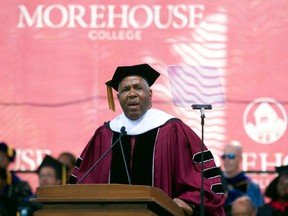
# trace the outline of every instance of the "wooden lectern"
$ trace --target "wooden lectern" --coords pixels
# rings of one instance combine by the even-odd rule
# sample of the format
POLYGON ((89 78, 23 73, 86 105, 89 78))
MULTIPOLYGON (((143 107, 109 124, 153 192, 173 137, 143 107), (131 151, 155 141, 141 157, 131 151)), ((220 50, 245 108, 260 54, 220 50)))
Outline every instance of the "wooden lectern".
POLYGON ((40 208, 35 212, 35 216, 93 216, 153 216, 157 215, 162 216, 185 216, 184 211, 166 194, 160 189, 148 186, 114 184, 113 184, 79 184, 75 185, 64 185, 54 186, 38 187, 36 192, 37 198, 31 199, 31 202, 40 206, 40 208))

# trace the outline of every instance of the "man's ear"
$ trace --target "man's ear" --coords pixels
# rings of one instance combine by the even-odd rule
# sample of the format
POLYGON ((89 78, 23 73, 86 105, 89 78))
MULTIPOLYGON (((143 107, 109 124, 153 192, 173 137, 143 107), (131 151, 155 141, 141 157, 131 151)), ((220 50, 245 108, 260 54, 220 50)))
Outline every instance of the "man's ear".
POLYGON ((149 89, 149 93, 150 101, 149 109, 152 108, 152 89, 149 89))

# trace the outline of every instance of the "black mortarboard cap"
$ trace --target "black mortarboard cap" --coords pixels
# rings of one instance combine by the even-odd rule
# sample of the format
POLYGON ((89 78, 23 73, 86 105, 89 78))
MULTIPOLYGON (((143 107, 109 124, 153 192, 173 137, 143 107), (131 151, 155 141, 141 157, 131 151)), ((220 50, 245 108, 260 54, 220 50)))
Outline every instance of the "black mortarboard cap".
POLYGON ((64 184, 66 183, 66 179, 68 168, 65 164, 63 164, 59 161, 56 159, 55 159, 49 155, 46 155, 37 170, 37 173, 39 173, 42 167, 52 167, 55 171, 57 178, 62 180, 63 185, 64 184))
POLYGON ((149 86, 153 85, 153 84, 160 75, 157 71, 153 69, 150 65, 146 64, 138 64, 140 65, 124 66, 118 66, 111 80, 107 82, 106 81, 106 85, 111 86, 114 90, 118 91, 118 88, 119 84, 125 77, 134 75, 142 77, 148 81, 149 86))
POLYGON ((6 143, 2 142, 0 144, 0 151, 5 152, 8 157, 10 162, 13 162, 15 158, 16 154, 16 151, 7 145, 6 143))
POLYGON ((276 171, 280 176, 286 174, 288 174, 288 165, 286 165, 284 166, 276 167, 276 171))
POLYGON ((139 65, 125 66, 118 66, 111 80, 106 82, 107 87, 107 91, 109 107, 110 109, 115 110, 114 100, 112 91, 111 87, 112 88, 117 91, 118 91, 118 87, 120 83, 125 77, 130 76, 139 76, 143 78, 148 82, 149 86, 152 86, 156 80, 160 75, 160 73, 158 72, 149 65, 147 64, 137 64, 139 65))

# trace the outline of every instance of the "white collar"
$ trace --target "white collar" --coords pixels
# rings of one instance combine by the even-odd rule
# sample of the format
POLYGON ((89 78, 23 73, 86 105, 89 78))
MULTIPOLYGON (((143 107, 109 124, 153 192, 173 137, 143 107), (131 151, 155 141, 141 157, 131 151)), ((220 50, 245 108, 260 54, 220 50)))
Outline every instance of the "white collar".
POLYGON ((116 132, 120 132, 121 128, 124 126, 128 135, 136 135, 144 133, 150 130, 160 126, 162 125, 170 119, 174 117, 167 113, 157 109, 149 109, 141 118, 133 121, 127 118, 124 113, 121 114, 117 116, 117 117, 110 121, 110 125, 109 123, 111 129, 116 132))

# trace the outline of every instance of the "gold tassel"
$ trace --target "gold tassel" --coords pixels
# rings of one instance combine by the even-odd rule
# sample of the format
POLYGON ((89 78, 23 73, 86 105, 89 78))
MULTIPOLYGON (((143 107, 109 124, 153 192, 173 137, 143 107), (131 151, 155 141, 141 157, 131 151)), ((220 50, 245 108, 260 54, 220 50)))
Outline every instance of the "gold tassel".
POLYGON ((107 85, 107 91, 108 101, 108 105, 110 110, 115 111, 115 105, 112 89, 112 87, 107 85))
POLYGON ((7 153, 8 157, 12 158, 13 157, 13 153, 14 153, 12 148, 8 147, 7 148, 7 153))
POLYGON ((7 175, 6 181, 7 185, 12 185, 12 175, 10 171, 6 171, 6 175, 7 175))

